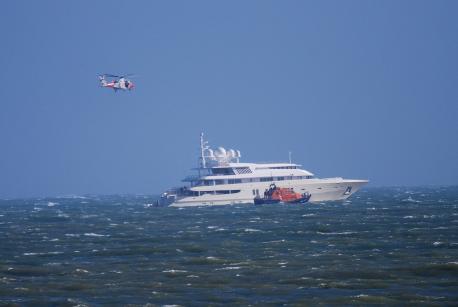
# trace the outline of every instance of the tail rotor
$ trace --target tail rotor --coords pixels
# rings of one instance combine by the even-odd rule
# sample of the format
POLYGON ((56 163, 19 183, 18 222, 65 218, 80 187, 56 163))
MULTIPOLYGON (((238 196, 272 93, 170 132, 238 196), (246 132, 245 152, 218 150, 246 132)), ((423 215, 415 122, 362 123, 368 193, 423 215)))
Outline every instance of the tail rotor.
POLYGON ((105 75, 99 75, 99 79, 101 86, 106 86, 107 84, 107 82, 105 78, 105 75))

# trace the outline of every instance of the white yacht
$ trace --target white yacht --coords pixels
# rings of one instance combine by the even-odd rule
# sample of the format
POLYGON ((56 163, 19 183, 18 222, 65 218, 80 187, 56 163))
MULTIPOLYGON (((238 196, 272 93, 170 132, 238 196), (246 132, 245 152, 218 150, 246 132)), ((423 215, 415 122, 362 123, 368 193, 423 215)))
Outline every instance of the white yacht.
POLYGON ((261 197, 271 184, 283 188, 287 188, 298 193, 310 195, 309 202, 316 202, 344 200, 353 194, 362 186, 369 182, 366 180, 344 179, 340 177, 332 178, 315 178, 313 173, 301 168, 300 164, 290 163, 240 163, 241 151, 231 149, 227 150, 221 147, 214 150, 209 147, 202 132, 200 139, 200 152, 199 163, 196 176, 190 176, 182 180, 189 185, 179 188, 174 188, 162 194, 158 204, 176 207, 207 206, 237 204, 254 204, 254 199, 261 197))

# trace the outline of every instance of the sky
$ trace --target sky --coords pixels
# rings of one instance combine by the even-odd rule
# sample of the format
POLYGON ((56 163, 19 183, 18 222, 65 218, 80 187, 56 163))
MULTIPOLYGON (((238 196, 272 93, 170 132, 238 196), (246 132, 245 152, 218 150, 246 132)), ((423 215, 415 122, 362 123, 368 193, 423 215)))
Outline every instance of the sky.
POLYGON ((0 12, 0 188, 0 198, 11 198, 95 194, 157 194, 170 187, 183 184, 179 181, 197 165, 200 132, 204 132, 211 145, 240 149, 243 162, 287 162, 289 150, 293 160, 317 176, 369 179, 372 186, 457 185, 458 178, 458 1, 113 1, 18 1, 5 1, 0 12), (135 73, 136 90, 117 93, 99 86, 97 75, 102 73, 120 74, 135 73))

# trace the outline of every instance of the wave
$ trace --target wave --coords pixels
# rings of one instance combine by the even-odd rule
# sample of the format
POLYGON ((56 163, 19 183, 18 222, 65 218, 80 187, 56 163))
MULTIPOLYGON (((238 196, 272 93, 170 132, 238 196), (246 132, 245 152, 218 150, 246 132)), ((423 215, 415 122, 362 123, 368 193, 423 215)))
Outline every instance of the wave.
POLYGON ((226 267, 215 269, 216 271, 225 270, 238 270, 242 268, 243 267, 237 266, 229 266, 227 267, 226 267))
POLYGON ((421 201, 413 199, 410 195, 408 198, 400 200, 402 201, 400 202, 413 203, 421 203, 421 201))
POLYGON ((84 233, 84 236, 95 237, 108 237, 111 235, 106 235, 94 233, 84 233))
POLYGON ((63 252, 55 251, 53 252, 26 252, 22 254, 25 256, 41 256, 54 255, 58 255, 63 254, 63 252))
POLYGON ((357 232, 352 231, 336 232, 322 232, 318 231, 317 234, 324 235, 345 235, 356 234, 357 232))
POLYGON ((244 229, 245 232, 263 232, 261 230, 249 228, 244 229))
POLYGON ((168 269, 169 270, 164 270, 161 272, 166 273, 186 273, 189 271, 184 270, 168 269))

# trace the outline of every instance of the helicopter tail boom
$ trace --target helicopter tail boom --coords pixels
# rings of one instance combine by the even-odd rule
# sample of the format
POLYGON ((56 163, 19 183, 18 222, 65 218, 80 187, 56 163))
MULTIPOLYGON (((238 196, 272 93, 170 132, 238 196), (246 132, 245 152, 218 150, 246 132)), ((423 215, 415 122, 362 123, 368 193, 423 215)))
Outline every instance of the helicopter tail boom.
POLYGON ((101 86, 107 86, 107 82, 104 75, 100 75, 99 78, 99 79, 101 86))

